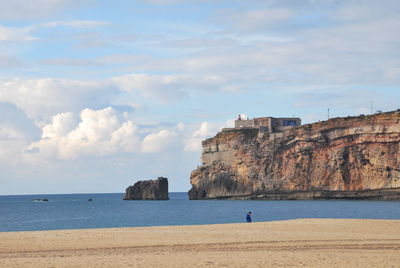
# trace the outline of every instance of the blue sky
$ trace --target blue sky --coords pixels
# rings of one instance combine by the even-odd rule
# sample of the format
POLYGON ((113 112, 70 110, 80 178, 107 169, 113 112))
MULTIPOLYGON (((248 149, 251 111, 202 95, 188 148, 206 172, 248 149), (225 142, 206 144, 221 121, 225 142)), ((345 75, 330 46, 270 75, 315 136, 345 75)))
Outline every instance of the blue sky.
POLYGON ((371 113, 371 100, 375 110, 397 110, 400 97, 400 34, 399 2, 394 0, 381 1, 331 0, 198 1, 162 0, 132 1, 60 0, 0 1, 2 8, 0 12, 0 142, 1 194, 81 193, 94 192, 120 192, 139 179, 153 179, 159 176, 169 177, 171 191, 188 191, 190 172, 200 164, 201 141, 216 134, 223 127, 230 126, 239 112, 252 117, 267 116, 299 116, 305 124, 326 119, 328 107, 332 117, 371 113))

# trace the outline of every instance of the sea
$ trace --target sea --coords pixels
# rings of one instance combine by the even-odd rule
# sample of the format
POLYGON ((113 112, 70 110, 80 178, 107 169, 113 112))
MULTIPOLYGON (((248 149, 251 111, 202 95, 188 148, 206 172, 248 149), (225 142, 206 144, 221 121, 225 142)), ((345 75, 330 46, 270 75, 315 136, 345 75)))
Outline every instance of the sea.
POLYGON ((264 201, 242 200, 188 200, 188 193, 169 193, 170 200, 160 201, 136 201, 132 200, 126 201, 122 200, 124 193, 112 193, 108 194, 77 194, 0 196, 0 232, 96 228, 152 226, 185 225, 218 224, 227 223, 238 223, 245 222, 246 213, 251 210, 253 222, 262 221, 273 221, 304 218, 339 218, 362 219, 400 219, 400 201, 394 201, 317 200, 303 201, 264 201), (33 199, 46 198, 49 202, 38 202, 33 199))

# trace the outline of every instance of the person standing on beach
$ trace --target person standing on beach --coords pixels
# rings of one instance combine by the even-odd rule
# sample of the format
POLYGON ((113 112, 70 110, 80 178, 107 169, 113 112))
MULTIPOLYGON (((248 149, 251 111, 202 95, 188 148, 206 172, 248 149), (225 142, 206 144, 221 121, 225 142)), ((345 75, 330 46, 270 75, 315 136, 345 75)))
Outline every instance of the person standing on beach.
POLYGON ((246 221, 249 223, 253 222, 252 221, 252 217, 251 219, 252 212, 248 212, 246 216, 246 221))

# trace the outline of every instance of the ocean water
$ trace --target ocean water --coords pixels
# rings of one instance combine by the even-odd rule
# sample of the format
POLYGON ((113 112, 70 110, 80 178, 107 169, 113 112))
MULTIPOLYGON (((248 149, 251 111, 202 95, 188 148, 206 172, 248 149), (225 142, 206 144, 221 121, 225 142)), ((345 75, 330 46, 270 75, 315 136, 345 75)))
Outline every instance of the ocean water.
POLYGON ((229 223, 245 222, 245 216, 248 211, 253 211, 253 221, 271 221, 302 218, 342 218, 365 219, 400 219, 400 201, 344 201, 339 200, 329 201, 261 201, 239 200, 188 200, 187 193, 170 193, 170 201, 122 201, 122 193, 114 194, 80 194, 0 196, 0 231, 16 231, 70 229, 121 227, 206 224, 229 223), (47 198, 49 202, 32 202, 33 198, 47 198), (89 202, 89 197, 94 200, 89 202))

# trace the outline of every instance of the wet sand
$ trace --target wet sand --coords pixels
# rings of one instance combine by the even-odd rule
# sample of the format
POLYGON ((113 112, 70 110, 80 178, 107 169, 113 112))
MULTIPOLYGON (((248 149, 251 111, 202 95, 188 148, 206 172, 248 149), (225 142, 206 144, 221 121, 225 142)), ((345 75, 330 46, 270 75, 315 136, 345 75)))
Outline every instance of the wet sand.
POLYGON ((400 267, 400 220, 299 219, 286 221, 212 225, 124 228, 44 231, 0 233, 0 267, 400 267))

